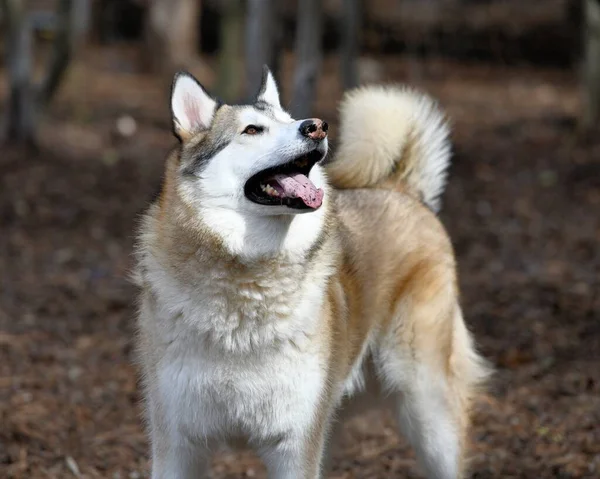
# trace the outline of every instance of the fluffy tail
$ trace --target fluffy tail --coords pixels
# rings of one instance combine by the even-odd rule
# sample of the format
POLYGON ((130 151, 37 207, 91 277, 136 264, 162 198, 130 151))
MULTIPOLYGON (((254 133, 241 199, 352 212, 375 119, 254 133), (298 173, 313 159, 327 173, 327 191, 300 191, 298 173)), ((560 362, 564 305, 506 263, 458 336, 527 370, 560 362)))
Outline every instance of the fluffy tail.
POLYGON ((328 175, 333 185, 338 188, 382 188, 399 190, 417 197, 437 213, 440 206, 439 197, 444 190, 450 158, 449 127, 443 114, 431 98, 404 87, 394 86, 370 86, 353 90, 346 94, 341 104, 340 145, 335 158, 327 167, 328 175))

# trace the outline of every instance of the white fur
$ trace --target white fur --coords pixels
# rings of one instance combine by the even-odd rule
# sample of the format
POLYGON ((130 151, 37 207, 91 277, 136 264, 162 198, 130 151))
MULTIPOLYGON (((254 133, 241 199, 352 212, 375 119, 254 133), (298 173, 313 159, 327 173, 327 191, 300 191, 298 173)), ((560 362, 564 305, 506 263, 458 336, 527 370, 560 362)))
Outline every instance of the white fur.
MULTIPOLYGON (((326 193, 323 202, 323 206, 318 210, 310 214, 301 214, 287 218, 267 216, 259 217, 249 214, 242 213, 226 208, 207 209, 202 211, 202 217, 205 224, 218 233, 229 253, 249 260, 268 257, 283 253, 293 260, 302 258, 314 243, 320 234, 324 219, 324 208, 329 200, 326 193)), ((315 172, 311 175, 311 179, 317 186, 323 175, 315 172)))
MULTIPOLYGON (((164 351, 156 371, 156 381, 150 384, 150 404, 160 404, 161 418, 154 421, 155 435, 167 430, 175 447, 165 470, 175 478, 196 477, 200 469, 185 470, 185 474, 174 472, 174 464, 184 462, 186 447, 196 443, 194 454, 202 456, 202 450, 216 447, 230 437, 243 436, 267 457, 288 457, 302 441, 316 414, 325 381, 325 371, 318 344, 312 340, 318 332, 320 314, 326 282, 333 269, 324 269, 323 276, 310 284, 302 284, 302 265, 292 262, 283 265, 272 277, 231 277, 226 268, 214 267, 208 270, 197 268, 194 260, 180 273, 187 277, 194 275, 195 280, 182 282, 164 269, 159 259, 146 255, 142 264, 146 272, 145 278, 151 289, 151 297, 144 298, 142 317, 154 322, 154 336, 162 342, 156 349, 164 351), (277 437, 282 437, 291 442, 284 454, 274 454, 268 442, 277 437)), ((293 477, 294 460, 288 469, 279 464, 272 467, 284 470, 279 477, 293 477)), ((161 466, 157 463, 154 477, 160 477, 161 466)))
MULTIPOLYGON (((206 473, 210 449, 237 437, 243 437, 262 455, 274 478, 301 478, 308 432, 314 424, 326 383, 326 372, 320 342, 314 340, 321 326, 320 318, 328 279, 334 272, 333 266, 321 265, 309 284, 304 283, 305 252, 313 245, 322 229, 329 195, 327 189, 321 209, 304 215, 288 208, 257 205, 246 198, 243 191, 244 183, 254 174, 269 167, 286 163, 315 147, 299 134, 299 123, 278 107, 268 115, 249 106, 236 112, 236 122, 227 147, 214 156, 197 175, 179 180, 178 194, 198 215, 197 221, 221 239, 228 253, 249 266, 248 271, 232 274, 230 262, 212 258, 208 266, 202 251, 174 269, 169 267, 168 253, 152 246, 158 244, 156 220, 150 217, 141 242, 147 246, 140 256, 141 280, 146 287, 142 300, 140 319, 142 333, 151 331, 152 348, 158 356, 155 366, 147 371, 149 413, 153 439, 153 478, 190 479, 206 473), (276 257, 282 262, 279 268, 253 268, 254 261, 276 257), (264 127, 263 134, 245 135, 241 133, 248 124, 264 127), (168 450, 160 450, 157 444, 167 445, 168 450)), ((269 73, 260 100, 279 106, 276 86, 269 73)), ((203 96, 184 78, 176 83, 174 94, 197 98, 203 96)), ((327 188, 323 172, 317 164, 308 176, 317 187, 327 188)), ((174 99, 174 115, 181 111, 179 99, 174 99)), ((324 156, 328 147, 325 140, 318 147, 324 156)), ((184 105, 183 123, 190 118, 184 105)), ((319 471, 318 461, 312 467, 319 471)))
POLYGON ((206 129, 210 126, 216 106, 216 102, 210 97, 193 77, 185 73, 181 73, 175 78, 173 88, 171 100, 171 107, 175 130, 184 132, 189 135, 206 129))
POLYGON ((267 70, 266 72, 266 76, 262 90, 258 97, 258 100, 261 100, 274 106, 279 109, 281 109, 279 94, 277 86, 273 76, 271 72, 267 70))
POLYGON ((395 343, 388 344, 384 341, 376 356, 376 364, 386 387, 395 392, 395 413, 403 433, 416 450, 420 462, 424 468, 428 477, 440 479, 454 479, 458 477, 460 448, 458 440, 459 435, 457 425, 453 422, 452 405, 447 401, 451 395, 446 377, 414 359, 411 351, 399 349, 395 343))
POLYGON ((399 397, 397 408, 397 417, 403 432, 409 441, 415 448, 428 477, 443 479, 453 479, 458 477, 460 446, 457 439, 458 435, 457 427, 452 421, 452 415, 446 399, 449 395, 444 378, 432 375, 430 371, 425 368, 420 368, 410 388, 399 397))
MULTIPOLYGON (((257 205, 246 198, 242 187, 253 174, 293 159, 314 147, 297 133, 299 124, 280 108, 276 85, 269 73, 259 98, 276 107, 273 116, 251 107, 239 109, 226 146, 195 174, 179 178, 177 194, 195 215, 185 221, 196 222, 199 235, 207 229, 221 239, 226 251, 197 251, 184 261, 173 260, 173 251, 163 251, 156 216, 148 214, 141 239, 138 280, 143 287, 140 318, 153 453, 153 479, 186 479, 206 477, 211 450, 232 439, 244 438, 264 459, 272 479, 316 479, 322 476, 320 460, 329 417, 344 396, 351 396, 365 389, 364 361, 372 353, 382 384, 393 392, 398 416, 431 478, 454 479, 458 475, 459 439, 452 415, 447 381, 414 357, 414 352, 398 347, 397 337, 373 329, 345 379, 333 385, 327 384, 331 344, 321 340, 324 302, 330 278, 337 273, 334 255, 326 255, 306 280, 306 252, 315 244, 325 224, 325 212, 330 201, 325 174, 317 164, 310 173, 311 182, 325 190, 323 207, 304 215, 288 208, 257 205), (265 128, 258 136, 241 134, 248 123, 265 128), (334 387, 328 402, 322 402, 328 386, 334 387), (309 457, 311 446, 318 455, 309 457)), ((354 108, 368 97, 381 116, 374 125, 345 125, 342 148, 349 148, 352 132, 362 138, 355 151, 346 152, 348 163, 367 160, 373 146, 390 164, 415 129, 415 166, 408 174, 411 184, 421 190, 430 206, 437 207, 437 193, 442 189, 447 161, 446 139, 440 132, 441 118, 427 101, 410 94, 375 90, 345 104, 352 118, 357 117, 354 108), (394 133, 383 119, 396 122, 394 133)), ((210 100, 203 89, 183 75, 175 84, 173 104, 174 120, 181 128, 198 128, 213 121, 210 100), (188 100, 200 102, 200 109, 189 105, 188 100)), ((380 181, 382 162, 372 165, 370 173, 380 181)), ((457 341, 469 341, 464 325, 457 330, 457 341)), ((324 141, 319 150, 325 155, 328 146, 324 141)))
POLYGON ((390 175, 398 162, 400 168, 405 169, 404 178, 407 184, 417 192, 431 209, 438 212, 440 206, 439 197, 445 186, 450 157, 449 129, 444 117, 431 98, 405 87, 387 86, 370 86, 353 90, 345 96, 340 109, 340 144, 335 161, 328 167, 334 172, 340 171, 353 188, 372 186, 390 175))
MULTIPOLYGON (((320 233, 329 197, 329 193, 324 173, 320 165, 314 165, 308 177, 317 188, 322 188, 325 192, 323 204, 318 210, 309 212, 294 210, 284 206, 263 206, 252 202, 244 195, 244 185, 251 176, 267 168, 288 162, 315 147, 299 134, 300 121, 294 121, 283 110, 275 111, 274 118, 248 106, 237 114, 240 133, 249 123, 266 128, 262 134, 250 136, 239 134, 234 137, 226 148, 219 152, 197 176, 180 184, 180 195, 198 211, 203 222, 222 239, 231 254, 249 259, 284 253, 300 257, 310 248, 320 233)), ((327 139, 318 146, 324 157, 327 150, 327 139)))

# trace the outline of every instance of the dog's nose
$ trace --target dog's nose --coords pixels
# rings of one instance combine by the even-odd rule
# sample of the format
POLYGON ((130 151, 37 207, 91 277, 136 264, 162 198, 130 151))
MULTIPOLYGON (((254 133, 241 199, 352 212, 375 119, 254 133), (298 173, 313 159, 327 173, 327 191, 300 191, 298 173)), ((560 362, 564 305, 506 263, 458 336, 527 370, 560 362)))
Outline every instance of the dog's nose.
POLYGON ((327 122, 322 121, 321 119, 314 118, 312 119, 308 119, 302 122, 299 127, 299 130, 302 135, 317 141, 323 140, 327 136, 328 126, 327 122))

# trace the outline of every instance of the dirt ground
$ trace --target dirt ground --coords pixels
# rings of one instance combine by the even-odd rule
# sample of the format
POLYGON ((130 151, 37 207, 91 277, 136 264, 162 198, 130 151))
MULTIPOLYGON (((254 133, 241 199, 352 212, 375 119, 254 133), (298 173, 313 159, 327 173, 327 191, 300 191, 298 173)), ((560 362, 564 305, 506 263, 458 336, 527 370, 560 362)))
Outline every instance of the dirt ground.
MULTIPOLYGON (((455 157, 441 216, 453 239, 459 261, 464 310, 481 350, 497 369, 489 392, 478 399, 473 432, 472 478, 600 478, 600 135, 585 140, 575 134, 575 119, 580 107, 574 73, 438 62, 419 63, 379 57, 384 80, 410 81, 438 97, 454 122, 455 157)), ((109 56, 94 56, 94 61, 76 67, 43 127, 39 154, 4 148, 0 155, 0 478, 139 478, 148 474, 148 451, 141 418, 140 398, 132 352, 134 288, 128 281, 136 221, 159 183, 164 153, 175 144, 168 131, 167 89, 157 81, 130 73, 107 72, 106 65, 118 62, 109 56), (118 134, 115 120, 124 113, 137 121, 137 130, 130 138, 118 134)), ((404 477, 420 477, 410 447, 396 435, 390 416, 374 412, 349 424, 331 476, 337 479, 404 477)), ((249 454, 222 454, 214 461, 215 478, 263 477, 263 467, 249 454)), ((335 124, 335 105, 340 96, 334 61, 327 60, 316 113, 335 124)))

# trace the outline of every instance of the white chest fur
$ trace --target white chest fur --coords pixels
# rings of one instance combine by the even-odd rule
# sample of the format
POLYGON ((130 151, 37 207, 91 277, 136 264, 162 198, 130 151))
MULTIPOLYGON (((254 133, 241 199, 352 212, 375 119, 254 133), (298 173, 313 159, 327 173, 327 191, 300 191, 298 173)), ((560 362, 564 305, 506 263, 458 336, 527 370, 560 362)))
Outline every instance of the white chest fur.
POLYGON ((242 436, 259 441, 304 430, 314 415, 325 383, 325 361, 318 339, 325 275, 307 282, 300 265, 281 266, 275 269, 265 270, 232 271, 230 267, 214 265, 183 282, 168 274, 156 264, 146 264, 146 276, 154 297, 151 315, 153 319, 153 343, 159 344, 156 368, 156 382, 151 392, 162 405, 168 424, 192 438, 219 438, 223 436, 242 436))
POLYGON ((216 358, 204 351, 188 352, 171 355, 158 370, 158 391, 171 427, 175 427, 191 439, 225 439, 239 436, 258 442, 291 434, 299 434, 306 429, 315 413, 319 396, 323 387, 324 374, 317 356, 296 352, 290 347, 277 353, 263 356, 235 356, 228 359, 222 357, 216 358))

